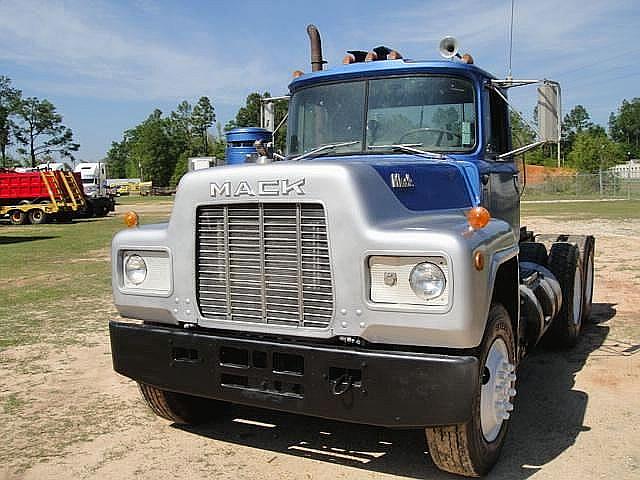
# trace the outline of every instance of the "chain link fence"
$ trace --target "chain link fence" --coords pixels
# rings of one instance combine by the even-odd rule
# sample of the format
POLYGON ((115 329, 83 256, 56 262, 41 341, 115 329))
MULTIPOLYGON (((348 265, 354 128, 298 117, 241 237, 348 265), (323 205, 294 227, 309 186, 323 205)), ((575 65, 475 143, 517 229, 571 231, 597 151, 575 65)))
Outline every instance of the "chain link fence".
MULTIPOLYGON (((577 173, 568 175, 548 176, 542 179, 537 177, 527 179, 522 198, 524 200, 572 200, 623 199, 640 199, 640 178, 624 177, 617 173, 603 171, 595 174, 577 173)), ((521 173, 520 178, 520 186, 524 186, 525 180, 521 173)))

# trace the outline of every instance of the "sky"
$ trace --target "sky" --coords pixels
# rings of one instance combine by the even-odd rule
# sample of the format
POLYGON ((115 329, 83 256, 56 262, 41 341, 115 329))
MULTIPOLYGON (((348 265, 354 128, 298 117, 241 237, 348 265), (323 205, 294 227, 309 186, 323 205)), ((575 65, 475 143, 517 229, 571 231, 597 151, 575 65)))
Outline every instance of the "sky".
MULTIPOLYGON (((204 94, 212 99, 221 125, 232 119, 251 91, 269 91, 273 95, 285 94, 294 69, 310 71, 306 24, 315 23, 321 31, 325 59, 332 65, 338 65, 347 49, 367 50, 382 44, 398 49, 407 59, 438 59, 438 42, 446 35, 456 36, 463 52, 471 52, 477 65, 503 78, 507 73, 511 0, 407 1, 293 1, 115 0, 0 0, 0 75, 9 76, 24 95, 48 99, 54 103, 81 145, 76 158, 91 162, 104 157, 112 141, 121 140, 123 131, 140 123, 157 107, 167 114, 183 99, 193 103, 204 94)), ((515 0, 512 67, 513 78, 550 78, 561 82, 565 112, 578 103, 584 105, 595 122, 606 126, 610 112, 615 111, 623 100, 640 96, 640 2, 636 0, 515 0)), ((537 100, 534 87, 512 93, 513 103, 527 115, 537 100)))

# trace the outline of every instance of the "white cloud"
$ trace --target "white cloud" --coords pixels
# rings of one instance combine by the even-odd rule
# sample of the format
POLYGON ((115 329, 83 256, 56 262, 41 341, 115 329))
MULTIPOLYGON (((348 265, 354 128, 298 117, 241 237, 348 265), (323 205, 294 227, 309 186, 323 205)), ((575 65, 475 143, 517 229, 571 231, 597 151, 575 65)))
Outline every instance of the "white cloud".
POLYGON ((278 79, 269 74, 268 66, 262 60, 245 61, 239 66, 230 66, 212 50, 205 53, 191 53, 193 49, 183 48, 170 38, 164 38, 160 41, 140 29, 128 28, 126 18, 119 18, 116 9, 99 3, 81 3, 77 4, 21 0, 21 2, 2 2, 0 19, 0 60, 31 68, 34 72, 42 74, 42 80, 32 79, 31 87, 43 87, 47 92, 90 97, 145 100, 187 98, 205 94, 213 95, 217 101, 235 103, 252 87, 275 84, 278 79))

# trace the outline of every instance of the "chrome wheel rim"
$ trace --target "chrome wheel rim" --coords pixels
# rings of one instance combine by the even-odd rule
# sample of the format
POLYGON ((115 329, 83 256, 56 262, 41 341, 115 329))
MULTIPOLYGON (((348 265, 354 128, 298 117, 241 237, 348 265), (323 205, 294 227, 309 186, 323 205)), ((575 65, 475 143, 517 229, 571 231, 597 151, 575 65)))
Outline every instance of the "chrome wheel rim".
POLYGON ((488 443, 494 441, 498 436, 505 420, 509 419, 513 406, 511 399, 516 395, 516 391, 513 387, 516 379, 515 366, 510 363, 507 346, 503 338, 496 338, 490 348, 483 367, 480 403, 480 417, 483 436, 488 443))

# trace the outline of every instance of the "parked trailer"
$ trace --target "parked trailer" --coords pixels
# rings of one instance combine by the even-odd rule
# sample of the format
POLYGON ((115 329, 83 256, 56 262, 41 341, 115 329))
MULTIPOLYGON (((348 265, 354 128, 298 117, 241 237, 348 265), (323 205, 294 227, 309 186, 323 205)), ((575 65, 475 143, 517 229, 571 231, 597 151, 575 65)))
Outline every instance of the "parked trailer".
POLYGON ((65 171, 42 171, 18 172, 5 170, 0 172, 0 217, 8 215, 11 224, 20 225, 29 223, 34 224, 42 224, 52 219, 60 221, 67 221, 86 207, 86 200, 80 185, 79 174, 65 171))
MULTIPOLYGON (((549 80, 500 80, 474 65, 470 55, 457 56, 456 40, 447 37, 440 45, 445 61, 405 61, 398 52, 381 46, 369 51, 349 51, 342 66, 324 70, 318 30, 310 25, 312 73, 296 72, 290 86, 286 158, 276 154, 270 145, 256 142, 248 163, 190 172, 181 179, 169 223, 119 232, 112 242, 113 290, 116 307, 125 320, 109 323, 114 370, 137 381, 144 399, 157 415, 181 424, 204 422, 225 414, 233 403, 387 427, 424 429, 431 458, 440 469, 468 476, 486 475, 499 457, 513 413, 519 362, 542 338, 562 348, 575 345, 592 306, 595 238, 562 234, 541 236, 520 227, 520 193, 515 156, 527 148, 559 140, 559 85, 549 80), (538 83, 539 143, 512 149, 507 94, 509 87, 538 83)), ((131 226, 137 217, 126 215, 131 226)))

